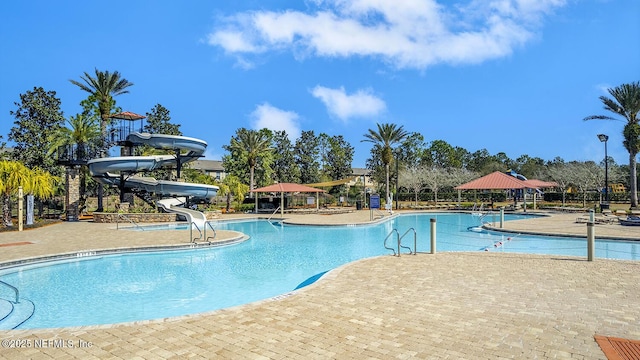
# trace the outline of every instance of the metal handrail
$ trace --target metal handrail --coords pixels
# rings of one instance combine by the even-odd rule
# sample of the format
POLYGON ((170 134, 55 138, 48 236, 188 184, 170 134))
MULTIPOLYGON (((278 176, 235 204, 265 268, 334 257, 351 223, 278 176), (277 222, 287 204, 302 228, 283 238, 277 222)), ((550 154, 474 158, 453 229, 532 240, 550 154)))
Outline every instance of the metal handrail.
POLYGON ((144 231, 144 228, 131 219, 125 215, 121 213, 117 213, 116 223, 117 227, 117 230, 119 230, 119 221, 120 217, 121 217, 133 224, 135 226, 142 231, 144 231))
POLYGON ((205 221, 204 231, 204 235, 205 241, 209 241, 210 244, 209 238, 210 239, 215 239, 217 235, 215 228, 212 226, 210 221, 205 221), (207 237, 207 225, 213 230, 214 234, 214 236, 212 237, 207 237))
POLYGON ((387 236, 384 241, 384 245, 385 249, 393 251, 393 255, 395 256, 398 255, 399 257, 399 246, 398 248, 398 253, 396 253, 395 249, 392 248, 387 246, 387 241, 391 235, 395 232, 396 234, 396 239, 399 245, 399 234, 397 230, 395 229, 393 229, 387 236))
POLYGON ((271 219, 278 211, 279 209, 280 211, 280 206, 278 206, 275 210, 267 219, 267 221, 271 220, 271 219))
POLYGON ((399 247, 401 247, 409 250, 409 253, 415 255, 417 254, 417 234, 416 230, 412 227, 413 228, 409 228, 403 235, 399 237, 399 247), (414 235, 414 250, 415 251, 411 252, 411 248, 406 246, 402 246, 401 243, 402 238, 407 235, 410 231, 413 231, 414 235))
POLYGON ((202 232, 201 230, 195 222, 191 222, 189 223, 190 233, 190 242, 195 243, 196 239, 198 240, 202 239, 202 232), (198 238, 194 238, 193 235, 193 229, 194 225, 197 230, 198 230, 199 236, 198 238))
POLYGON ((3 281, 0 281, 0 284, 4 285, 12 289, 15 293, 15 304, 17 304, 20 302, 19 299, 19 290, 14 286, 7 283, 3 281))

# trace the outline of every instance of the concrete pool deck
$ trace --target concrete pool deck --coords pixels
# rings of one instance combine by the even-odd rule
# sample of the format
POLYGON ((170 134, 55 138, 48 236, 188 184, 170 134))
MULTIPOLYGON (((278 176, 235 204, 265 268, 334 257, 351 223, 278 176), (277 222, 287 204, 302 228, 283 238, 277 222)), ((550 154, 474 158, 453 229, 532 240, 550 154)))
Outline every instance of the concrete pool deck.
MULTIPOLYGON (((640 340, 640 261, 597 260, 593 262, 574 257, 475 252, 407 255, 399 257, 385 256, 362 260, 333 270, 316 283, 298 291, 255 303, 206 313, 167 319, 114 325, 57 329, 0 331, 3 348, 0 352, 1 359, 32 358, 98 359, 213 358, 245 359, 372 358, 477 359, 528 358, 607 359, 594 339, 594 334, 640 340)), ((183 245, 189 241, 184 231, 140 232, 116 230, 114 225, 79 222, 59 224, 19 233, 0 233, 0 263, 54 254, 80 252, 109 248, 162 245, 183 245)), ((579 214, 553 214, 552 216, 505 223, 505 228, 516 232, 557 233, 584 236, 587 225, 574 223, 579 214)), ((290 222, 312 224, 353 224, 369 222, 369 210, 336 215, 284 215, 290 222)), ((615 225, 595 225, 596 235, 640 239, 640 228, 615 225)), ((237 233, 220 231, 219 239, 238 237, 237 233)))

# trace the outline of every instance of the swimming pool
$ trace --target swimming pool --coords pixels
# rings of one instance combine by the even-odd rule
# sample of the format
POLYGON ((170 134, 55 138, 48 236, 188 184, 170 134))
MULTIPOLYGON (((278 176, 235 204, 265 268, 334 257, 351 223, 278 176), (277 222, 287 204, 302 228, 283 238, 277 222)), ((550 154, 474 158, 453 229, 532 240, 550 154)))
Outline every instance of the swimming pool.
MULTIPOLYGON (((382 246, 384 238, 395 228, 402 234, 410 228, 416 229, 419 252, 430 252, 429 234, 430 218, 437 218, 438 251, 497 251, 580 256, 586 257, 586 239, 516 236, 497 233, 468 231, 470 227, 478 226, 478 218, 467 214, 410 214, 374 225, 346 226, 284 226, 263 220, 220 223, 216 229, 231 229, 250 235, 251 239, 239 244, 214 248, 83 257, 77 260, 28 266, 0 272, 0 279, 19 288, 22 297, 35 303, 35 313, 19 328, 41 328, 107 324, 178 316, 203 312, 239 305, 288 293, 313 276, 359 259, 391 253, 382 246), (502 246, 493 246, 502 241, 502 246)), ((596 257, 640 260, 640 243, 597 240, 596 245, 596 257)), ((403 239, 403 243, 413 245, 413 234, 403 239)), ((8 298, 11 294, 2 289, 0 297, 8 298)), ((506 215, 507 220, 521 217, 506 215)))

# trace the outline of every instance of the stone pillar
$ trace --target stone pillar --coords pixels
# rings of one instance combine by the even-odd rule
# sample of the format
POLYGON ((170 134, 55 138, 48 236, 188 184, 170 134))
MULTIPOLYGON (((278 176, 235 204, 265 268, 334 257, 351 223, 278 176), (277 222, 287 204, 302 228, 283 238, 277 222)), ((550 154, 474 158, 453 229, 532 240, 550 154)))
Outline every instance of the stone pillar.
POLYGON ((67 221, 79 221, 79 212, 80 190, 80 180, 79 169, 75 167, 66 167, 66 177, 65 192, 66 190, 65 201, 66 217, 67 221))

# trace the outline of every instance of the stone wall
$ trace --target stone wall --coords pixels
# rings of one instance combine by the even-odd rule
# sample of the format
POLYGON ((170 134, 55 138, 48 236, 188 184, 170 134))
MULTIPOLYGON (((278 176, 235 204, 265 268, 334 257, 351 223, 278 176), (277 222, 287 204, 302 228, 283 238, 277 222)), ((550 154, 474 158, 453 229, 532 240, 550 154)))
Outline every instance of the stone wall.
POLYGON ((101 213, 93 212, 93 221, 97 223, 112 223, 121 222, 119 223, 129 222, 125 219, 129 219, 137 223, 145 223, 168 222, 177 222, 177 214, 171 213, 131 213, 121 214, 127 217, 126 218, 120 217, 118 213, 101 213))
MULTIPOLYGON (((177 214, 173 213, 127 213, 123 211, 121 214, 127 217, 118 219, 119 213, 104 213, 93 212, 93 221, 97 223, 115 223, 119 221, 121 223, 125 222, 129 219, 137 223, 171 222, 180 221, 177 214)), ((220 211, 204 211, 207 220, 212 220, 220 218, 220 211)), ((122 208, 127 208, 128 204, 121 204, 122 205, 127 205, 122 208)))

